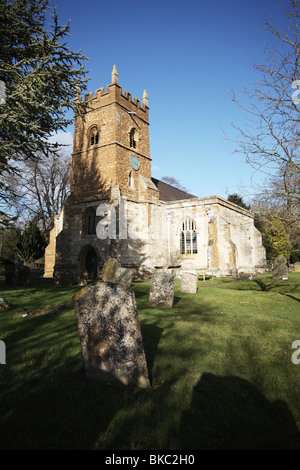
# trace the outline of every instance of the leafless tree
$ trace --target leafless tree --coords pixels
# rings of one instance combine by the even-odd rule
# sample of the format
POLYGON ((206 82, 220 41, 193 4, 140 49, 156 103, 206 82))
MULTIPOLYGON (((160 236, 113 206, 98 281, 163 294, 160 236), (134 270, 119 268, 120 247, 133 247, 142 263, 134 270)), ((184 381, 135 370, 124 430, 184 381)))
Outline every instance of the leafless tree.
POLYGON ((162 176, 162 181, 185 192, 189 192, 189 190, 184 187, 180 182, 179 180, 178 180, 174 177, 168 176, 164 176, 163 178, 162 176))
POLYGON ((71 161, 71 157, 62 153, 60 154, 52 154, 47 157, 41 153, 32 160, 28 160, 18 167, 13 175, 7 175, 6 181, 10 189, 10 204, 16 214, 21 218, 25 220, 30 219, 35 219, 41 222, 43 230, 47 233, 53 226, 54 216, 59 213, 69 193, 69 188, 71 161))
MULTIPOLYGON (((300 66, 300 41, 299 30, 300 24, 299 17, 300 11, 299 0, 288 0, 283 17, 284 22, 283 31, 270 20, 265 20, 265 26, 271 37, 271 42, 265 50, 265 64, 254 66, 258 72, 258 81, 252 89, 246 88, 242 90, 243 99, 232 91, 232 99, 238 106, 247 111, 249 120, 245 127, 233 125, 238 134, 237 143, 237 152, 244 154, 246 160, 252 167, 265 173, 268 177, 272 177, 272 182, 278 175, 278 184, 271 186, 275 192, 280 186, 281 190, 287 179, 297 181, 300 176, 299 135, 300 111, 300 66)), ((289 185, 289 195, 298 190, 299 186, 294 189, 289 185)))

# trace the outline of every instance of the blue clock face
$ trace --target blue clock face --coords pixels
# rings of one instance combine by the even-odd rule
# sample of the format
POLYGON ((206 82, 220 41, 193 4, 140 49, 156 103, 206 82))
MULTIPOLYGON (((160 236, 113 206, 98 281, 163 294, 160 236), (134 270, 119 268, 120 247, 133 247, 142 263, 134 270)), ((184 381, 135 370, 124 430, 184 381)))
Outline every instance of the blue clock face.
POLYGON ((139 164, 138 160, 136 156, 132 156, 131 159, 131 165, 134 170, 138 170, 139 166, 139 164))

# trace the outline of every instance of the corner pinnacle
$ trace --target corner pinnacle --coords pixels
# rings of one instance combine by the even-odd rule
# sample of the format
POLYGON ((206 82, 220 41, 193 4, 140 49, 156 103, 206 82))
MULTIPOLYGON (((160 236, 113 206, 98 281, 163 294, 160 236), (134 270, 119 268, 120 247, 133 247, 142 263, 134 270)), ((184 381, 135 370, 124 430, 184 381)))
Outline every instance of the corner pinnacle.
POLYGON ((114 65, 113 68, 111 78, 112 76, 112 84, 118 84, 118 75, 116 65, 114 65))
POLYGON ((142 102, 144 104, 142 105, 148 107, 148 97, 147 92, 148 91, 144 90, 142 102))

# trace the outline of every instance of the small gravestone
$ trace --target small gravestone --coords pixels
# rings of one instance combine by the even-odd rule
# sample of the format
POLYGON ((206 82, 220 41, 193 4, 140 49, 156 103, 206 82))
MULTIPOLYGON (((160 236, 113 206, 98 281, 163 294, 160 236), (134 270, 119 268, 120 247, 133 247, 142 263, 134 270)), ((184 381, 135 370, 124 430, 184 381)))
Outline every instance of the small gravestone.
POLYGON ((280 255, 275 259, 273 267, 273 279, 277 279, 286 280, 288 279, 288 270, 286 258, 282 255, 280 255))
POLYGON ((133 270, 128 268, 117 266, 116 270, 111 282, 118 284, 121 287, 125 289, 129 289, 135 276, 135 274, 133 270))
POLYGON ((74 306, 83 356, 86 375, 89 378, 105 382, 136 386, 145 388, 150 386, 147 365, 144 351, 134 291, 126 290, 115 284, 103 282, 84 289, 74 296, 74 306))
POLYGON ((120 266, 118 262, 115 258, 110 258, 103 264, 102 280, 106 282, 113 282, 115 274, 117 267, 119 267, 120 266))
POLYGON ((186 293, 195 293, 197 292, 198 278, 197 274, 196 274, 192 272, 182 272, 181 277, 181 292, 186 293))
POLYGON ((157 307, 171 308, 173 307, 174 297, 175 276, 171 273, 161 272, 157 272, 151 277, 151 281, 149 297, 149 305, 157 307))
POLYGON ((294 265, 294 272, 300 272, 300 262, 296 262, 294 265))
POLYGON ((111 282, 117 284, 125 289, 129 289, 133 280, 134 276, 135 276, 134 271, 128 268, 122 267, 120 265, 115 258, 109 258, 104 264, 103 268, 102 279, 105 282, 111 282))

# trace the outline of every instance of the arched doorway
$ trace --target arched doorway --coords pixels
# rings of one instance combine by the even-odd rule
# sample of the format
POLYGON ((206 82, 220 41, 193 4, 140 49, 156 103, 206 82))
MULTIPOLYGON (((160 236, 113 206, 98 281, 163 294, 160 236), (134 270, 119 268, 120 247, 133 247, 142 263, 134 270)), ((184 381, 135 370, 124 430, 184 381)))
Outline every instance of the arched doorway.
POLYGON ((85 269, 89 279, 93 279, 97 277, 97 255, 96 251, 92 248, 91 248, 87 251, 85 259, 85 269))

